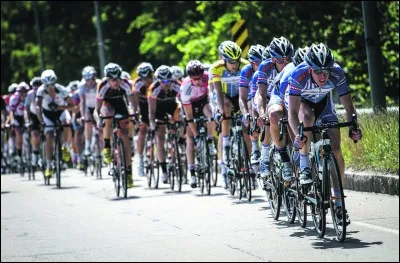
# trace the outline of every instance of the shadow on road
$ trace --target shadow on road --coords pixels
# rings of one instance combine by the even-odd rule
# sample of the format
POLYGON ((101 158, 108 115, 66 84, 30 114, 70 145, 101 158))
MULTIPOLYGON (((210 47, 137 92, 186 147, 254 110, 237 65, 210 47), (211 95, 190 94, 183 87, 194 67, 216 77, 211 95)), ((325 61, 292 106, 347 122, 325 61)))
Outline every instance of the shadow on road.
POLYGON ((200 193, 193 195, 197 197, 201 197, 210 196, 208 197, 223 196, 228 195, 228 193, 214 193, 213 195, 212 191, 210 195, 207 195, 207 193, 202 194, 200 193))
POLYGON ((127 196, 127 198, 120 197, 108 198, 109 201, 125 201, 134 199, 138 199, 142 197, 136 196, 127 196))
POLYGON ((74 186, 61 186, 59 189, 57 186, 53 185, 51 188, 51 189, 56 190, 65 190, 74 189, 78 189, 82 187, 74 186))
POLYGON ((6 194, 15 193, 15 191, 1 191, 1 194, 6 194))

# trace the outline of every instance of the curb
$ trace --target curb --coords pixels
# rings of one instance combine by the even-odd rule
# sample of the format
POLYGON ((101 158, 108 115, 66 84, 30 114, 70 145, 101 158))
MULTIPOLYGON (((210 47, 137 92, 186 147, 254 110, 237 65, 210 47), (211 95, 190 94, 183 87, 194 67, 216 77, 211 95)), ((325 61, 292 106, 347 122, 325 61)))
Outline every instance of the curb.
POLYGON ((399 175, 393 174, 386 175, 378 174, 371 172, 365 172, 345 171, 344 182, 344 189, 367 192, 371 192, 383 194, 395 195, 399 196, 399 175))

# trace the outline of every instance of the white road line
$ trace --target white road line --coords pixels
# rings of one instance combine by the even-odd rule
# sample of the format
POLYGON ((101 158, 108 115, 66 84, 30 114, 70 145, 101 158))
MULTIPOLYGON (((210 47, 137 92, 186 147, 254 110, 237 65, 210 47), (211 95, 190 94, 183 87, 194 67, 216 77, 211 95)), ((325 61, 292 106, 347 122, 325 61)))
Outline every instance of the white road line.
POLYGON ((352 222, 353 225, 353 223, 355 224, 364 226, 368 228, 384 231, 395 234, 399 235, 399 230, 392 229, 380 226, 370 224, 362 222, 352 222))

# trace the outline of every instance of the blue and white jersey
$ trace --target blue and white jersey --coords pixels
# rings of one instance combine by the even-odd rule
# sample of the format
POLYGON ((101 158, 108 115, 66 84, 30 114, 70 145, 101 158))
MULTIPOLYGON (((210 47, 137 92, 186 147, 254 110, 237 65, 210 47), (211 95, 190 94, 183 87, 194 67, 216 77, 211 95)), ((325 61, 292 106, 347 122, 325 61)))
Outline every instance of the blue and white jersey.
POLYGON ((292 72, 296 67, 292 61, 291 63, 287 64, 279 74, 275 77, 274 82, 279 84, 279 89, 276 85, 273 90, 273 95, 278 95, 282 101, 283 102, 285 95, 286 90, 289 83, 289 78, 292 72))
POLYGON ((252 79, 254 74, 253 66, 251 64, 247 64, 247 65, 243 67, 240 73, 240 77, 239 88, 246 88, 248 91, 248 99, 249 101, 252 97, 251 96, 251 89, 249 88, 251 84, 252 79))
POLYGON ((285 95, 285 99, 288 100, 286 97, 290 95, 299 96, 304 99, 313 103, 318 103, 329 93, 336 87, 338 92, 339 97, 350 93, 350 90, 347 84, 344 73, 342 69, 339 65, 335 63, 332 69, 326 85, 320 87, 313 81, 311 73, 311 69, 306 62, 301 62, 292 72, 289 78, 289 85, 286 91, 285 95))
POLYGON ((257 82, 259 74, 259 73, 258 69, 253 75, 252 79, 249 94, 250 92, 250 98, 254 98, 258 89, 257 82))
POLYGON ((259 71, 258 75, 257 84, 263 84, 267 86, 267 96, 270 97, 271 95, 272 89, 274 88, 273 81, 274 79, 278 74, 279 73, 276 68, 274 63, 273 63, 271 58, 264 60, 259 66, 258 71, 259 71))

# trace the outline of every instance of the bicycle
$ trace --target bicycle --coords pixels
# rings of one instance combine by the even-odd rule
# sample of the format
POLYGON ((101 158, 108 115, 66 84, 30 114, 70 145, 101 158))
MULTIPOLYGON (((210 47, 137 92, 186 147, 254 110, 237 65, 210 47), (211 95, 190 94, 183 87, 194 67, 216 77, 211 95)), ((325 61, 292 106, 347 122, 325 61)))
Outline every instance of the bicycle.
MULTIPOLYGON (((168 121, 172 119, 172 115, 167 115, 167 118, 165 122, 167 126, 167 133, 168 135, 166 143, 168 151, 168 169, 170 184, 170 189, 174 192, 175 182, 175 177, 177 180, 178 186, 178 191, 181 192, 182 185, 183 179, 183 174, 182 163, 179 146, 178 142, 179 138, 179 129, 182 125, 182 121, 174 121, 172 124, 168 121)), ((155 120, 160 124, 164 122, 155 120)))
POLYGON ((122 188, 124 198, 127 198, 127 192, 128 188, 127 186, 128 182, 127 169, 127 164, 125 160, 125 156, 124 143, 122 139, 121 130, 121 126, 120 121, 125 119, 129 117, 128 115, 116 114, 114 116, 104 117, 100 117, 100 123, 102 123, 102 120, 112 118, 112 141, 111 158, 112 162, 109 166, 108 174, 113 177, 113 182, 117 197, 119 197, 121 188, 122 188))
POLYGON ((146 150, 146 154, 144 158, 144 164, 147 181, 148 186, 151 190, 152 188, 157 189, 158 187, 159 180, 160 174, 160 165, 157 158, 156 159, 155 149, 156 147, 155 132, 157 129, 157 123, 156 125, 156 129, 153 131, 149 129, 146 136, 146 145, 145 143, 146 150))
MULTIPOLYGON (((247 200, 250 202, 252 198, 252 177, 256 175, 250 174, 251 166, 250 158, 245 140, 243 135, 242 116, 240 112, 237 112, 231 117, 232 121, 232 130, 230 154, 232 158, 229 164, 230 168, 234 170, 234 175, 230 174, 230 185, 231 195, 234 195, 236 189, 239 189, 239 200, 243 197, 247 197, 247 200)), ((248 129, 250 130, 250 126, 248 129)))
POLYGON ((214 121, 214 118, 207 118, 203 116, 190 120, 186 120, 187 123, 194 122, 192 123, 197 123, 197 129, 199 136, 200 143, 198 147, 196 147, 197 153, 197 161, 196 170, 199 187, 202 194, 204 193, 204 187, 205 187, 208 195, 212 194, 211 193, 211 184, 212 184, 211 180, 213 164, 213 158, 209 151, 208 140, 208 136, 206 122, 214 121))
POLYGON ((300 139, 304 136, 303 131, 313 131, 313 140, 311 144, 311 167, 313 182, 310 188, 306 186, 302 186, 302 194, 304 198, 311 207, 311 214, 316 232, 321 239, 324 236, 326 231, 326 217, 328 207, 331 211, 332 221, 336 234, 336 238, 339 242, 343 242, 346 237, 346 221, 345 198, 339 168, 331 147, 331 142, 328 134, 330 129, 334 128, 351 127, 351 130, 357 130, 358 126, 355 114, 353 114, 353 119, 349 122, 335 123, 315 124, 311 127, 305 127, 301 121, 298 127, 300 139), (340 196, 332 196, 331 191, 331 184, 339 188, 340 196), (334 201, 339 199, 342 205, 335 208, 334 201), (316 134, 321 133, 321 138, 317 139, 316 134), (341 219, 337 215, 339 211, 341 215, 341 219))
MULTIPOLYGON (((61 180, 62 162, 63 164, 62 157, 62 151, 61 149, 62 145, 61 140, 63 133, 63 127, 71 127, 71 124, 63 124, 58 120, 55 121, 57 122, 53 125, 44 125, 44 127, 52 127, 55 129, 53 130, 54 136, 54 149, 53 160, 55 169, 56 179, 56 184, 57 188, 61 188, 61 180)), ((52 177, 48 177, 44 176, 44 178, 45 184, 50 185, 50 178, 52 177)))
POLYGON ((31 158, 32 154, 31 135, 31 128, 32 124, 31 122, 27 122, 26 124, 25 122, 25 131, 27 134, 28 135, 24 136, 24 145, 23 143, 24 151, 24 159, 26 166, 28 174, 28 179, 31 180, 35 180, 35 168, 32 164, 32 160, 31 158))

